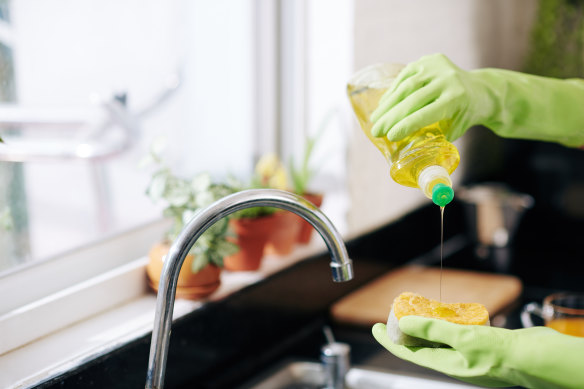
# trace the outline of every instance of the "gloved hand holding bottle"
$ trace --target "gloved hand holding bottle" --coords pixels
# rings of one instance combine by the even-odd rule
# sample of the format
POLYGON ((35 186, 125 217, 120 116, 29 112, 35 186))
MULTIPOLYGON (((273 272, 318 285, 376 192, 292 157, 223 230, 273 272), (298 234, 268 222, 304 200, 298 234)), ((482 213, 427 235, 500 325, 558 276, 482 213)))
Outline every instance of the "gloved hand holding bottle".
POLYGON ((387 136, 390 141, 399 141, 421 128, 446 119, 450 124, 443 129, 447 139, 452 141, 458 138, 472 125, 484 125, 502 137, 550 141, 573 147, 584 146, 584 79, 556 79, 499 69, 481 69, 469 71, 462 70, 441 53, 423 57, 408 65, 402 70, 384 95, 370 119, 374 124, 371 130, 373 137, 387 136))
POLYGON ((455 146, 446 140, 444 133, 446 121, 440 121, 416 130, 403 139, 393 142, 384 137, 372 137, 371 130, 373 124, 370 120, 370 116, 377 107, 381 97, 391 86, 395 78, 404 65, 396 64, 375 64, 362 69, 353 75, 349 81, 347 88, 347 92, 355 113, 364 133, 385 157, 390 166, 390 175, 395 182, 405 186, 418 188, 437 205, 443 207, 453 200, 454 194, 450 177, 458 165, 460 158, 458 151, 455 146))
POLYGON ((451 347, 435 348, 411 347, 394 344, 388 337, 385 324, 379 323, 374 326, 372 332, 377 341, 393 354, 400 358, 443 373, 452 377, 472 384, 491 387, 502 387, 518 385, 533 389, 571 388, 575 389, 584 387, 584 338, 566 335, 546 327, 536 327, 514 330, 486 326, 454 324, 444 320, 426 318, 417 316, 407 316, 400 319, 399 324, 400 330, 408 335, 444 344, 451 347))

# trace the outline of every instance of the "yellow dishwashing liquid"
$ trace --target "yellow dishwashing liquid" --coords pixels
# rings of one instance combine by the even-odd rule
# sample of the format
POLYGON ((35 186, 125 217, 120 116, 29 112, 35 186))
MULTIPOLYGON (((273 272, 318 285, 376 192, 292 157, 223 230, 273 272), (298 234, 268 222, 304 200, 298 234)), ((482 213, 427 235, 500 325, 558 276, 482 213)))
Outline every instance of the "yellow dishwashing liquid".
POLYGON ((460 160, 458 151, 454 145, 446 140, 442 130, 448 125, 447 121, 438 122, 419 130, 407 137, 397 142, 391 142, 385 137, 373 137, 370 132, 373 124, 369 119, 373 111, 377 108, 380 99, 404 65, 394 64, 376 64, 363 69, 355 74, 350 80, 347 88, 350 101, 363 131, 370 140, 382 153, 390 164, 390 174, 394 181, 402 185, 421 189, 425 195, 438 205, 442 207, 449 203, 454 197, 450 175, 456 168, 460 160))

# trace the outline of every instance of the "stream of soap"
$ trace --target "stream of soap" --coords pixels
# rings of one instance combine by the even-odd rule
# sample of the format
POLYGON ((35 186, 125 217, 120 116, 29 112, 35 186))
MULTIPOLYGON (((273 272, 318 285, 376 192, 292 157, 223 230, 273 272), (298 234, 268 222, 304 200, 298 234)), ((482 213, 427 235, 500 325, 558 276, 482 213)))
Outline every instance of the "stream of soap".
POLYGON ((439 288, 440 286, 439 294, 440 298, 439 300, 441 304, 442 300, 442 282, 443 264, 443 260, 444 238, 444 206, 440 206, 441 216, 441 228, 440 249, 440 283, 439 288))

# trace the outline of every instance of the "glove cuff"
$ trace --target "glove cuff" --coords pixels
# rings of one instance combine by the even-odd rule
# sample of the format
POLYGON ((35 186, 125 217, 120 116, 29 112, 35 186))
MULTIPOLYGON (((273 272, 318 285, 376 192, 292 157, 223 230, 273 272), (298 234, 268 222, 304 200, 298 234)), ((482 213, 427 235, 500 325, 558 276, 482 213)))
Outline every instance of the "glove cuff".
MULTIPOLYGON (((581 147, 584 143, 584 80, 576 79, 564 80, 538 76, 508 70, 487 68, 469 72, 479 87, 479 91, 485 97, 476 99, 477 104, 486 104, 482 109, 485 113, 478 123, 486 126, 502 137, 548 141, 555 142, 571 147, 581 147)), ((480 111, 481 107, 477 106, 476 112, 480 111)))

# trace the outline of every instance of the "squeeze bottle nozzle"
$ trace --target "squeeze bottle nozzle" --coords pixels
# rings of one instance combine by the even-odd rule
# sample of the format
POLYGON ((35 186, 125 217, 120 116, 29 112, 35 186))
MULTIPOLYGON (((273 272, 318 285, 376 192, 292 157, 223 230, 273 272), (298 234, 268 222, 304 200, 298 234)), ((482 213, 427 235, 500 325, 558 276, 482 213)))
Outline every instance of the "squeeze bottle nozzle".
POLYGON ((418 185, 425 195, 433 201, 437 205, 442 207, 453 201, 454 193, 452 186, 452 182, 447 170, 443 167, 438 165, 433 165, 425 168, 421 171, 418 177, 418 185))
POLYGON ((450 203, 454 197, 454 193, 453 188, 444 184, 440 183, 436 184, 432 190, 432 200, 437 206, 443 207, 450 203))

